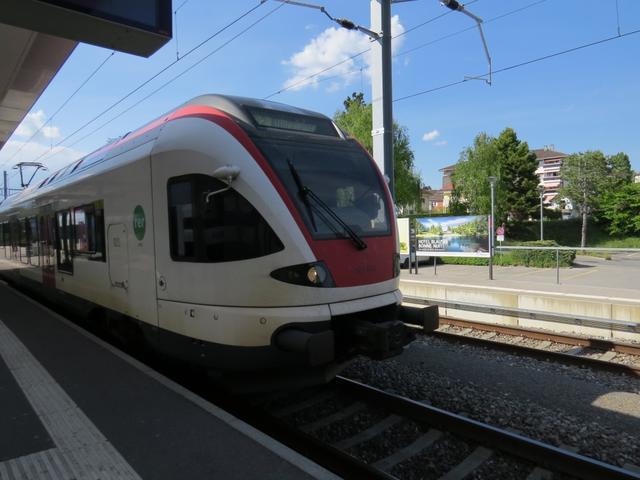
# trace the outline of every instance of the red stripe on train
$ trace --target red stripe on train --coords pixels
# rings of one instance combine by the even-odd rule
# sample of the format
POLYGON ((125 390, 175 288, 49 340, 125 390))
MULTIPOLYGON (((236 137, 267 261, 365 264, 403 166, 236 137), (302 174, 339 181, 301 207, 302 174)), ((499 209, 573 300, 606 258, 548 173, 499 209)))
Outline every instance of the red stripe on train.
MULTIPOLYGON (((368 237, 364 239, 367 244, 367 250, 357 250, 350 239, 314 240, 284 186, 268 162, 244 130, 233 121, 231 117, 224 112, 208 106, 193 105, 181 108, 170 114, 168 121, 184 118, 202 118, 217 124, 231 134, 252 156, 274 186, 303 234, 316 258, 323 261, 329 267, 337 287, 348 287, 383 282, 393 278, 393 260, 396 249, 396 233, 395 225, 391 225, 392 231, 390 235, 378 237, 368 237)), ((387 191, 390 219, 395 218, 391 209, 393 204, 387 191)), ((376 170, 380 178, 384 182, 382 175, 376 165, 376 170)))

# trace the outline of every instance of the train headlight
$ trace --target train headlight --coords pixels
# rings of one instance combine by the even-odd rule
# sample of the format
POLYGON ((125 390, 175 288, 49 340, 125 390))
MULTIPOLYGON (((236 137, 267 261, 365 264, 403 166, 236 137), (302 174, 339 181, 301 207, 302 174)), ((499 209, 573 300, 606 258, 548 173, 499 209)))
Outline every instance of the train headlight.
POLYGON ((308 269, 307 274, 307 278, 311 283, 316 284, 322 284, 326 278, 326 273, 323 268, 319 265, 313 265, 308 269))
POLYGON ((313 263, 297 265, 281 268, 270 273, 271 277, 284 282, 303 286, 326 287, 334 287, 335 283, 329 271, 323 262, 315 262, 313 263))

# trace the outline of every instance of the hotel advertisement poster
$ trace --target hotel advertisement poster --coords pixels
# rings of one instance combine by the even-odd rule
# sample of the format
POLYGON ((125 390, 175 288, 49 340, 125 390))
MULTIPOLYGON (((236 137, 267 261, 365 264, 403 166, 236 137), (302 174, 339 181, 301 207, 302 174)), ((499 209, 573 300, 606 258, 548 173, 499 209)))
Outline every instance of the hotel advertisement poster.
MULTIPOLYGON (((470 216, 424 217, 414 219, 415 223, 417 242, 417 256, 428 256, 489 257, 489 238, 488 217, 483 215, 470 216)), ((408 219, 398 219, 398 227, 401 255, 403 252, 403 247, 408 244, 410 223, 408 219)))

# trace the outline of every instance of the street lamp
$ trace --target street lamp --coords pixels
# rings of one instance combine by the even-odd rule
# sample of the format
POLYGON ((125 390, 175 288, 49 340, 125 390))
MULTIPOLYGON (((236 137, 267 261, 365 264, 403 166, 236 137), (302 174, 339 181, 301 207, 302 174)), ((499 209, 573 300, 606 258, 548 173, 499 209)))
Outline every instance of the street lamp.
POLYGON ((540 241, 544 240, 543 226, 544 216, 543 204, 544 186, 540 185, 538 189, 539 189, 540 199, 540 241))
POLYGON ((493 281, 493 263, 494 245, 495 241, 494 239, 494 235, 495 197, 495 188, 497 180, 497 177, 493 176, 489 176, 488 179, 490 184, 491 192, 491 213, 490 218, 489 241, 489 279, 493 281))

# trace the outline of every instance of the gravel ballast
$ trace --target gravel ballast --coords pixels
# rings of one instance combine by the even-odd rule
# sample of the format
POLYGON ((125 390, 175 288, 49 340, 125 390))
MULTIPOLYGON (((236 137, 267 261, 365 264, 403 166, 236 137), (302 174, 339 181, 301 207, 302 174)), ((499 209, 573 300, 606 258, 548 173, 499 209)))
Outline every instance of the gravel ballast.
POLYGON ((510 428, 532 438, 558 446, 568 445, 577 448, 579 453, 613 464, 637 463, 640 456, 640 381, 630 377, 507 354, 476 346, 453 344, 426 336, 419 339, 401 356, 385 362, 376 362, 361 358, 355 359, 342 374, 347 377, 419 401, 427 400, 434 406, 457 413, 503 428, 510 428), (603 398, 607 399, 606 408, 598 407, 603 398))

